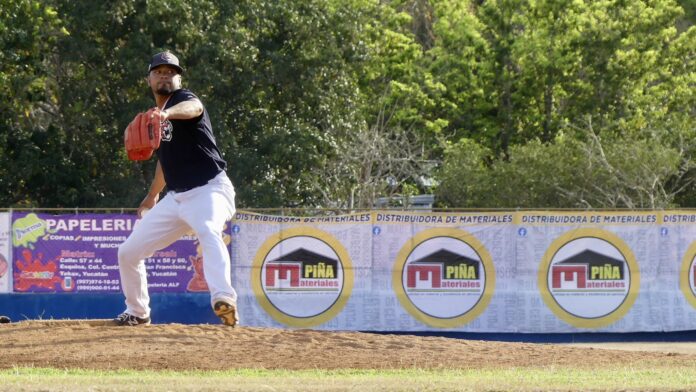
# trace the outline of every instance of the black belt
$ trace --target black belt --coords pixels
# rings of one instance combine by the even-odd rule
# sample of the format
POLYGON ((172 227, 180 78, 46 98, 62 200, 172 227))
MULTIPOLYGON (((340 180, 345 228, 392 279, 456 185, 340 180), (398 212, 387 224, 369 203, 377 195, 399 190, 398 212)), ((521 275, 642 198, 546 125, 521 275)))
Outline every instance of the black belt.
POLYGON ((193 187, 174 188, 171 188, 170 190, 176 193, 180 193, 188 191, 197 187, 198 186, 195 186, 193 187))

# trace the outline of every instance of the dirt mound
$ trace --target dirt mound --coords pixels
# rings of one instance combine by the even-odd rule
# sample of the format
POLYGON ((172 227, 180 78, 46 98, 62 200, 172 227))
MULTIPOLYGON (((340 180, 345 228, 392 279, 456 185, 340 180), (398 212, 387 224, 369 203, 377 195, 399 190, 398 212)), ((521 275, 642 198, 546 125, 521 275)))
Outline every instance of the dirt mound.
POLYGON ((458 369, 504 367, 577 366, 600 367, 604 364, 630 364, 693 365, 696 355, 621 351, 542 344, 496 342, 406 335, 390 335, 354 332, 336 332, 243 327, 231 328, 221 325, 198 325, 164 324, 133 328, 109 326, 103 321, 59 321, 28 321, 0 325, 0 367, 54 367, 59 368, 164 370, 221 370, 242 368, 277 369, 399 369, 403 368, 458 369))

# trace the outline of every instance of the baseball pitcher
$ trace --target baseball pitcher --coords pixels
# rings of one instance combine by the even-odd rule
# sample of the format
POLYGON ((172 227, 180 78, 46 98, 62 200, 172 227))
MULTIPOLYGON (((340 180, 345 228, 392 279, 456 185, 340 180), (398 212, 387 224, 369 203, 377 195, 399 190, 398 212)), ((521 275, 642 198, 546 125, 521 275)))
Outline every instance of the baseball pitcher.
POLYGON ((118 257, 122 288, 126 298, 126 310, 114 319, 117 325, 129 326, 148 325, 151 320, 146 272, 144 260, 192 230, 199 240, 203 256, 203 270, 210 292, 213 311, 225 325, 234 326, 239 322, 237 307, 237 294, 231 284, 230 257, 222 237, 223 226, 235 214, 234 189, 226 174, 227 165, 218 150, 208 114, 199 98, 190 91, 181 87, 183 69, 175 55, 166 51, 153 55, 148 68, 147 82, 153 93, 156 107, 137 115, 125 130, 124 141, 129 158, 133 160, 145 160, 156 154, 158 160, 154 177, 148 193, 140 204, 138 214, 141 219, 125 242, 119 247, 118 257), (166 185, 167 193, 160 201, 159 197, 166 185))

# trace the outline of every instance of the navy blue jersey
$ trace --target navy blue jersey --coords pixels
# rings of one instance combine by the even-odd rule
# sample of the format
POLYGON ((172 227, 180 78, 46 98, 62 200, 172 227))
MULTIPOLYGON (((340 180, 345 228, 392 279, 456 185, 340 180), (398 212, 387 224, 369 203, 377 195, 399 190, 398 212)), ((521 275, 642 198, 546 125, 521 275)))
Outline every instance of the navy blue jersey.
MULTIPOLYGON (((199 117, 186 120, 167 120, 163 126, 162 140, 156 152, 163 170, 165 180, 169 190, 182 191, 204 185, 227 167, 226 163, 218 150, 213 133, 208 113, 205 109, 199 117)), ((179 89, 172 94, 163 109, 169 108, 183 101, 197 99, 196 95, 185 89, 179 89)))

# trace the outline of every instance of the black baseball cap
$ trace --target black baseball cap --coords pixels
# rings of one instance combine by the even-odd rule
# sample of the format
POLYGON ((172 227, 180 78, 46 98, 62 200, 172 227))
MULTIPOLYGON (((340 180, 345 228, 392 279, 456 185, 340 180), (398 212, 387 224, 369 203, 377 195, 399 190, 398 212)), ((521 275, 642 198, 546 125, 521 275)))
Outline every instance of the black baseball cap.
POLYGON ((148 73, 153 69, 159 66, 164 65, 169 65, 177 69, 177 72, 180 74, 184 72, 183 68, 179 65, 179 61, 177 57, 169 51, 165 51, 157 54, 153 56, 150 62, 148 69, 148 73))

